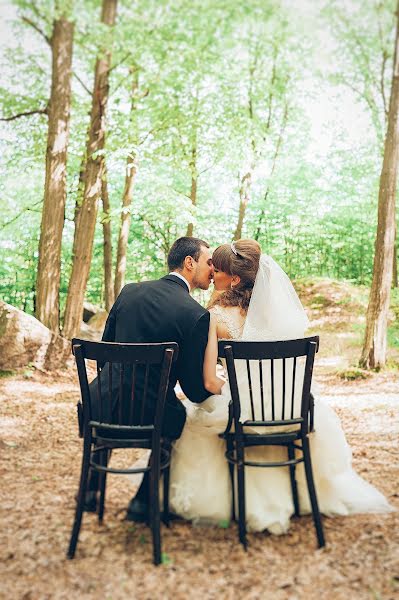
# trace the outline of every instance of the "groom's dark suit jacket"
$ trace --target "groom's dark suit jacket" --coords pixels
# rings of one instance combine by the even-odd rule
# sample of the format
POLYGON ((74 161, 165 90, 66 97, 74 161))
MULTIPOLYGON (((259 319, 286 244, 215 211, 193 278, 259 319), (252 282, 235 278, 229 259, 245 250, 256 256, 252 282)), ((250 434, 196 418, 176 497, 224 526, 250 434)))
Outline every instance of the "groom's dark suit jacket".
MULTIPOLYGON (((200 403, 210 395, 203 385, 203 363, 209 328, 209 313, 191 297, 185 282, 173 275, 168 275, 159 280, 128 284, 124 287, 111 310, 106 323, 102 341, 133 343, 177 342, 179 346, 178 360, 174 364, 170 374, 164 418, 163 435, 173 439, 178 438, 182 431, 186 417, 185 408, 175 395, 174 388, 178 379, 186 396, 193 402, 200 403)), ((152 420, 155 406, 159 377, 159 369, 150 371, 149 386, 149 407, 145 417, 148 422, 152 420)), ((97 385, 94 381, 90 386, 92 401, 92 418, 96 419, 97 403, 97 385)), ((118 394, 119 378, 118 373, 113 373, 113 381, 114 395, 118 394)), ((106 385, 109 371, 107 367, 101 373, 102 382, 106 385)), ((125 388, 129 391, 131 380, 131 373, 126 372, 125 388)), ((143 386, 143 381, 138 380, 137 386, 143 386)), ((129 392, 123 394, 125 398, 130 398, 129 392)))

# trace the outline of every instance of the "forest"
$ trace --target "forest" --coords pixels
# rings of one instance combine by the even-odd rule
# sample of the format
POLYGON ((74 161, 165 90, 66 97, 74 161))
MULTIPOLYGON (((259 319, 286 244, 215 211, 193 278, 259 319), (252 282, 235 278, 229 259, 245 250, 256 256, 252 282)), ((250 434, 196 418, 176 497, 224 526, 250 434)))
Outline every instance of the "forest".
MULTIPOLYGON (((399 160, 399 0, 41 0, 4 0, 0 5, 0 445, 2 455, 0 501, 0 595, 21 600, 87 598, 186 600, 190 598, 305 600, 392 600, 399 592, 398 440, 399 296, 397 258, 397 175, 399 160), (105 522, 86 513, 75 560, 65 559, 78 497, 81 446, 75 408, 82 397, 70 344, 73 337, 100 339, 108 313, 125 284, 164 276, 171 244, 182 235, 204 239, 212 246, 252 237, 289 275, 310 320, 309 335, 321 338, 311 388, 315 401, 312 459, 326 467, 315 484, 343 501, 320 507, 327 546, 318 549, 310 514, 290 515, 289 529, 279 536, 272 527, 249 532, 247 552, 238 542, 234 517, 205 526, 182 517, 162 527, 162 564, 153 567, 151 532, 146 523, 126 521, 127 504, 138 483, 121 475, 109 477, 105 522), (368 492, 378 499, 373 514, 360 509, 368 492), (359 490, 352 506, 345 501, 346 492, 359 490), (319 417, 325 413, 333 427, 323 430, 319 417)), ((128 448, 121 457, 113 449, 112 464, 126 466, 148 460, 147 450, 128 448)), ((194 297, 205 307, 211 294, 194 291, 194 297)))
MULTIPOLYGON (((280 263, 290 277, 325 276, 368 286, 372 282, 379 185, 388 118, 395 42, 395 3, 334 0, 315 3, 303 1, 299 14, 289 1, 253 0, 246 2, 167 0, 62 2, 17 0, 9 4, 3 44, 0 111, 1 159, 0 275, 3 300, 36 316, 54 331, 61 329, 68 338, 76 333, 84 298, 108 309, 126 281, 160 277, 165 271, 166 256, 173 240, 182 235, 196 235, 215 245, 242 237, 254 238, 280 263)), ((397 259, 393 260, 393 287, 397 287, 397 259)))

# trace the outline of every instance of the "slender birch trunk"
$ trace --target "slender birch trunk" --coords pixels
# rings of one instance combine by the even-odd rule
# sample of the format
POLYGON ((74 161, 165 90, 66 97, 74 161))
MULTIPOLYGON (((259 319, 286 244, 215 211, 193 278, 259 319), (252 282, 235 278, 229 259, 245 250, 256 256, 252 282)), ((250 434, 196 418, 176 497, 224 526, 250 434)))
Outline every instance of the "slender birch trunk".
POLYGON ((71 97, 71 71, 73 44, 74 24, 63 14, 59 19, 55 21, 52 36, 50 42, 52 53, 52 79, 51 92, 48 115, 49 119, 46 158, 45 187, 39 247, 39 257, 36 286, 36 317, 45 325, 55 333, 59 333, 59 296, 61 265, 61 249, 66 197, 67 146, 68 148, 71 97))
POLYGON ((378 207, 378 219, 372 282, 367 313, 365 338, 360 363, 365 368, 379 368, 384 366, 386 362, 387 344, 387 327, 393 267, 393 258, 395 234, 395 206, 399 152, 399 1, 397 7, 397 20, 393 71, 386 138, 385 137, 384 155, 380 181, 378 207))
POLYGON ((257 227, 256 231, 254 235, 254 240, 258 241, 261 231, 262 225, 266 215, 267 205, 268 196, 270 191, 270 183, 272 179, 276 167, 277 161, 281 148, 286 125, 288 117, 288 105, 286 101, 285 105, 282 123, 280 128, 279 135, 275 149, 272 162, 272 166, 268 178, 268 183, 265 192, 263 200, 264 206, 259 216, 257 227))
MULTIPOLYGON (((197 193, 198 183, 197 160, 197 155, 196 138, 195 140, 195 144, 192 149, 191 154, 190 171, 191 169, 191 180, 190 199, 193 207, 197 206, 197 193)), ((193 236, 194 226, 193 222, 189 222, 187 229, 186 236, 191 237, 193 236)))
POLYGON ((393 261, 393 271, 392 286, 393 288, 397 288, 399 284, 398 279, 398 274, 397 253, 398 249, 397 238, 397 225, 395 222, 395 238, 394 242, 393 261))
MULTIPOLYGON (((133 150, 127 157, 125 180, 122 202, 121 222, 120 227, 118 241, 117 255, 115 272, 114 297, 117 298, 125 283, 127 260, 127 254, 128 240, 131 221, 131 206, 133 198, 133 190, 138 166, 137 161, 137 153, 133 150)), ((132 117, 136 108, 136 96, 139 84, 138 79, 138 72, 136 68, 132 68, 132 73, 133 77, 132 90, 131 117, 132 117)))
MULTIPOLYGON (((233 240, 237 240, 242 238, 242 232, 245 216, 247 206, 250 199, 251 186, 252 182, 252 175, 255 168, 256 154, 257 149, 253 130, 254 124, 254 110, 252 94, 257 60, 257 56, 255 54, 254 62, 249 69, 248 111, 249 125, 250 132, 249 133, 251 153, 251 159, 249 168, 242 177, 240 183, 239 196, 240 200, 239 205, 239 210, 237 223, 235 231, 233 235, 233 240)), ((269 99, 269 105, 270 111, 273 96, 271 95, 269 99)), ((269 124, 265 127, 268 131, 269 124)))
POLYGON ((233 240, 237 240, 242 238, 242 231, 245 215, 246 210, 250 197, 250 192, 252 180, 252 170, 250 170, 242 177, 240 186, 239 195, 240 199, 238 220, 236 228, 233 236, 233 240))
POLYGON ((114 302, 114 286, 113 279, 112 256, 112 240, 110 214, 110 206, 108 190, 108 181, 106 168, 104 168, 104 173, 102 181, 102 188, 101 193, 103 209, 103 217, 102 221, 103 231, 103 255, 104 277, 104 287, 105 309, 109 312, 114 302))
MULTIPOLYGON (((85 184, 83 202, 79 212, 78 227, 76 234, 72 271, 69 283, 64 322, 63 335, 70 338, 78 333, 81 323, 84 298, 90 268, 95 228, 98 206, 101 195, 101 189, 104 165, 104 159, 102 153, 105 143, 106 121, 106 112, 109 90, 109 72, 111 61, 111 52, 109 48, 97 59, 96 63, 89 135, 87 146, 87 160, 85 174, 85 184)), ((117 0, 103 0, 101 21, 111 27, 115 24, 117 0)))

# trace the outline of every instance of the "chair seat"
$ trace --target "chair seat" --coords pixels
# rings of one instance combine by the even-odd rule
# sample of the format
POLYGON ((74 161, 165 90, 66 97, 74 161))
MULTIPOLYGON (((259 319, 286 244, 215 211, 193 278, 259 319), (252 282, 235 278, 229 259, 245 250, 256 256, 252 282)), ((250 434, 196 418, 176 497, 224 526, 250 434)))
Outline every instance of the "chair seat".
POLYGON ((143 449, 152 449, 152 443, 151 439, 138 438, 132 439, 120 437, 104 437, 96 436, 93 440, 94 446, 101 446, 105 448, 111 449, 122 448, 128 449, 132 448, 143 449))
MULTIPOLYGON (((153 441, 152 437, 153 429, 151 426, 138 427, 114 428, 94 426, 94 431, 92 440, 95 445, 101 445, 109 448, 113 447, 128 448, 136 448, 151 449, 153 441)), ((170 446, 170 441, 167 439, 161 438, 161 445, 165 448, 170 446)))

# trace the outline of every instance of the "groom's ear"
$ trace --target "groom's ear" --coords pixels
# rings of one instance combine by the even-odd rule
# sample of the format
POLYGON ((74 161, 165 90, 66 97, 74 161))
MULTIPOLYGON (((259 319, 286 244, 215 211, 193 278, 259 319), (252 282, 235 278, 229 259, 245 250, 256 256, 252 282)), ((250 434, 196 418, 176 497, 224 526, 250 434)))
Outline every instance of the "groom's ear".
POLYGON ((184 260, 183 267, 187 269, 188 271, 192 271, 194 266, 194 261, 192 257, 190 256, 186 256, 184 260))

